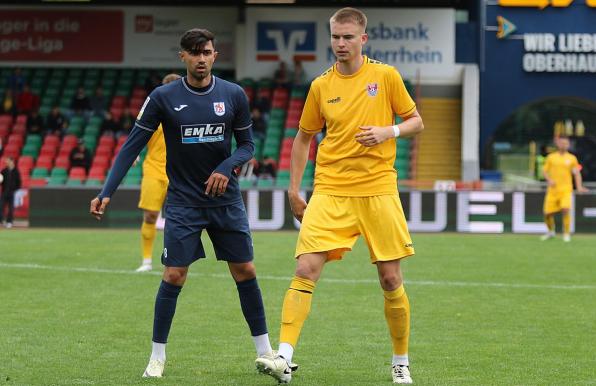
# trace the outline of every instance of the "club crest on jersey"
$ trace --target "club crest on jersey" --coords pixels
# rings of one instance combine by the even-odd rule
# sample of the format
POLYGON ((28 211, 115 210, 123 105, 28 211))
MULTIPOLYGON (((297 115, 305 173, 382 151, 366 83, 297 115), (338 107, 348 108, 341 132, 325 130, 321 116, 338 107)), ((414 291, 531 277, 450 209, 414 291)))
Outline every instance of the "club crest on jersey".
POLYGON ((214 111, 217 116, 223 116, 225 113, 225 106, 224 102, 215 102, 213 103, 214 107, 214 111))
POLYGON ((225 123, 210 123, 204 124, 181 125, 182 143, 186 144, 219 142, 224 140, 225 123))
POLYGON ((378 83, 369 83, 367 86, 367 91, 369 96, 373 97, 377 96, 378 92, 378 83))

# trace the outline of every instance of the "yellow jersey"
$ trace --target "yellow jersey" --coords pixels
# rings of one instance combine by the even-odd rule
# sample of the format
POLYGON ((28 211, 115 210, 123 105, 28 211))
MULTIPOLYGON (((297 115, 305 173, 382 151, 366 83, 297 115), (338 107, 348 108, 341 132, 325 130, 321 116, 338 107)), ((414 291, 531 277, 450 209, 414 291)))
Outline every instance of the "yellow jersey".
POLYGON ((162 124, 160 124, 158 128, 149 141, 147 145, 148 150, 143 165, 143 175, 151 178, 168 181, 165 168, 166 164, 166 148, 162 124))
POLYGON ((408 93, 399 72, 393 67, 365 57, 363 64, 357 72, 351 75, 340 74, 335 65, 326 71, 312 82, 300 120, 300 130, 313 135, 326 126, 326 136, 319 145, 316 163, 314 189, 315 193, 343 196, 370 196, 397 193, 396 172, 393 165, 396 157, 396 144, 394 138, 372 147, 366 147, 356 142, 355 135, 361 131, 360 126, 389 126, 394 124, 395 114, 403 118, 415 112, 416 105, 408 93))
MULTIPOLYGON (((546 158, 543 169, 547 173, 549 177, 555 184, 554 189, 558 191, 572 191, 573 187, 572 174, 573 170, 579 166, 578 160, 573 154, 566 152, 563 154, 557 151, 549 154, 546 158)), ((549 191, 553 188, 549 187, 549 191)))

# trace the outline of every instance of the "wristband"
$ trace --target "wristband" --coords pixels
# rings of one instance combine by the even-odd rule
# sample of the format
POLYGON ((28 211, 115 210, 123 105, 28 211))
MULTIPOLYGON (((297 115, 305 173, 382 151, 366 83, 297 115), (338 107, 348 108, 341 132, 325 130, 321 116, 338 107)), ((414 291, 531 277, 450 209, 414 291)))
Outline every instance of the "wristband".
POLYGON ((399 137, 400 133, 400 129, 398 125, 394 125, 393 124, 392 129, 393 127, 394 137, 399 137))

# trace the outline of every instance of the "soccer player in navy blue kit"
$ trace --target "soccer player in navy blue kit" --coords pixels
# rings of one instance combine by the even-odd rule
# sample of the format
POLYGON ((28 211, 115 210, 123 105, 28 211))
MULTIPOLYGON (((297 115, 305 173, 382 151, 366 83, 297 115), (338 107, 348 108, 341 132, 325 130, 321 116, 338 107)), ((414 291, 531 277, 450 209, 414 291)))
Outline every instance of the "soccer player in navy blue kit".
POLYGON ((166 170, 169 181, 165 212, 164 248, 161 259, 165 267, 161 284, 156 297, 153 333, 153 350, 143 377, 162 377, 166 358, 165 348, 176 306, 177 298, 186 279, 188 268, 194 261, 206 256, 199 236, 205 228, 213 244, 217 259, 226 261, 238 291, 242 310, 255 344, 258 357, 272 355, 266 323, 265 312, 253 262, 253 248, 247 217, 234 169, 253 158, 254 144, 251 133, 251 119, 247 97, 239 86, 211 75, 211 68, 217 56, 214 45, 214 35, 205 29, 191 29, 182 36, 180 58, 186 65, 187 76, 155 89, 145 101, 132 131, 122 148, 99 196, 91 201, 90 213, 100 219, 104 213, 112 195, 137 156, 161 123, 165 137, 167 157, 166 170), (231 153, 232 135, 236 139, 237 149, 231 153))

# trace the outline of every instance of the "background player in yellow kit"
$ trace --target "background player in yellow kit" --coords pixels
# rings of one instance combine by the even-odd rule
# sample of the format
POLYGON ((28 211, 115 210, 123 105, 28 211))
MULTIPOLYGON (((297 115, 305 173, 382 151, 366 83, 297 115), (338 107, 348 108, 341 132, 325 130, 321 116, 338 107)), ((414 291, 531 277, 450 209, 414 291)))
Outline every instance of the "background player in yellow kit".
POLYGON ((583 193, 588 191, 583 185, 578 160, 574 155, 568 152, 570 144, 568 137, 560 137, 555 140, 557 151, 549 154, 546 158, 543 169, 544 177, 548 184, 543 210, 548 232, 540 238, 542 241, 555 237, 555 214, 561 211, 563 226, 563 241, 568 242, 571 240, 570 235, 570 227, 571 217, 569 212, 571 205, 572 194, 573 190, 572 175, 574 176, 577 189, 578 192, 583 193))
MULTIPOLYGON (((293 213, 302 223, 296 249, 297 268, 283 303, 279 355, 273 358, 257 358, 257 367, 285 384, 291 380, 289 365, 304 322, 309 314, 313 291, 326 262, 342 258, 344 252, 351 250, 359 235, 363 235, 369 247, 371 262, 376 265, 381 286, 384 292, 385 314, 393 346, 392 375, 394 383, 412 383, 409 370, 408 347, 410 324, 409 304, 402 282, 400 259, 415 254, 397 190, 396 173, 393 166, 396 155, 396 136, 412 136, 423 130, 423 123, 398 71, 393 67, 363 56, 362 47, 367 42, 366 17, 360 10, 345 8, 336 12, 330 19, 331 44, 337 63, 312 82, 299 125, 300 129, 294 141, 291 158, 291 179, 288 194, 293 213), (318 147, 314 192, 308 204, 299 196, 300 184, 305 169, 311 140, 326 125, 326 136, 318 147), (405 121, 394 126, 395 113, 405 121)), ((340 298, 336 300, 346 305, 346 316, 349 312, 349 300, 340 298)))
MULTIPOLYGON (((168 180, 165 169, 166 161, 166 150, 163 129, 161 124, 147 144, 147 154, 143 164, 143 178, 142 178, 140 199, 138 207, 143 210, 143 221, 141 229, 141 234, 142 264, 135 272, 144 272, 152 270, 152 258, 153 246, 156 235, 156 224, 159 213, 163 205, 166 196, 168 184, 168 180)), ((162 84, 166 84, 180 78, 180 75, 171 73, 165 76, 162 81, 162 84)))

